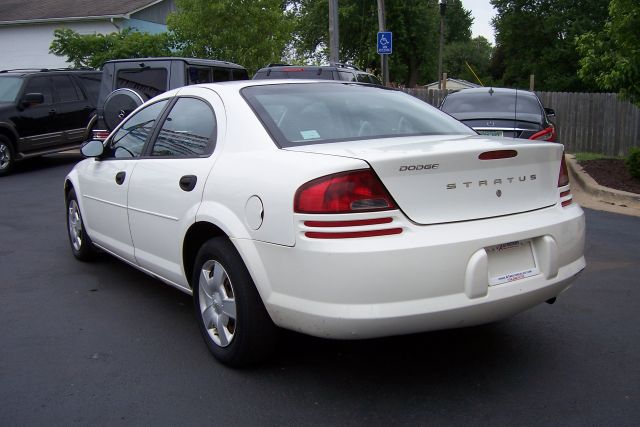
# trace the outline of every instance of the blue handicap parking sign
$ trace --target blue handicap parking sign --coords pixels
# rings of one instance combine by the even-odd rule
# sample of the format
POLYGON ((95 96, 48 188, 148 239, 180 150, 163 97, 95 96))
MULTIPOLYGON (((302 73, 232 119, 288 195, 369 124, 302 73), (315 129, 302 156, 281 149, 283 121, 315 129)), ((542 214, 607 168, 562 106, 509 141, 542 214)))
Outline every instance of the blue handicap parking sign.
POLYGON ((392 32, 377 32, 377 54, 392 54, 392 32))

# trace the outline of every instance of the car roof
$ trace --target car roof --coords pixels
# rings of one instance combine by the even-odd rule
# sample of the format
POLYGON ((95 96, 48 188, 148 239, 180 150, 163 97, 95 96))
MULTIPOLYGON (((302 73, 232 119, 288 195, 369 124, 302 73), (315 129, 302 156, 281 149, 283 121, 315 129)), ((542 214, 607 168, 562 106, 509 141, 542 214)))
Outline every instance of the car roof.
POLYGON ((20 77, 33 74, 50 73, 92 73, 101 74, 102 72, 97 70, 89 69, 58 69, 36 68, 30 69, 14 69, 0 70, 0 77, 5 76, 9 76, 20 77))
POLYGON ((174 57, 154 57, 152 58, 138 58, 120 59, 107 61, 103 64, 116 63, 130 63, 145 62, 168 61, 181 61, 191 65, 216 66, 222 66, 226 68, 245 69, 245 67, 231 62, 209 59, 174 57))

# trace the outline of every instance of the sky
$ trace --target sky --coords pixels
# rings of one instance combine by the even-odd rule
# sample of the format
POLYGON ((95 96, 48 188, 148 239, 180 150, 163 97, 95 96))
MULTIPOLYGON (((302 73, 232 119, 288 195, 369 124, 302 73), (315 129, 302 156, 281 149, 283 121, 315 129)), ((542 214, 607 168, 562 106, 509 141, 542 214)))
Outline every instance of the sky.
POLYGON ((495 40, 493 27, 491 25, 491 20, 495 15, 495 11, 490 3, 490 0, 461 0, 464 8, 470 11, 474 21, 472 27, 472 31, 473 37, 482 36, 486 38, 495 46, 495 40))

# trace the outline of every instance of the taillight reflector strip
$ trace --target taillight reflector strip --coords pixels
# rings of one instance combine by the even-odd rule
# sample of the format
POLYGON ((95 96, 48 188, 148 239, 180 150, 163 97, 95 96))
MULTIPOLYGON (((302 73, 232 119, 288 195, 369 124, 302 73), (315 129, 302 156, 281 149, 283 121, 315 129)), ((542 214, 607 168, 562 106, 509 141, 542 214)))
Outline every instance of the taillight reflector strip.
POLYGON ((563 197, 569 196, 571 193, 571 191, 570 190, 566 190, 568 191, 561 192, 560 195, 561 199, 563 197))
POLYGON ((484 152, 479 155, 479 160, 490 160, 510 158, 516 157, 518 154, 516 150, 496 150, 492 151, 484 152))
POLYGON ((383 218, 378 218, 359 220, 337 221, 305 221, 303 225, 310 227, 347 227, 358 226, 375 225, 391 223, 393 218, 387 217, 383 218))
POLYGON ((562 201, 561 204, 562 207, 565 207, 571 204, 572 204, 572 199, 567 199, 569 200, 562 201))
POLYGON ((339 232, 335 233, 321 232, 306 232, 305 236, 309 238, 322 239, 340 239, 357 238, 372 237, 392 235, 398 234, 402 233, 402 228, 393 228, 389 229, 379 230, 374 230, 351 232, 339 232))

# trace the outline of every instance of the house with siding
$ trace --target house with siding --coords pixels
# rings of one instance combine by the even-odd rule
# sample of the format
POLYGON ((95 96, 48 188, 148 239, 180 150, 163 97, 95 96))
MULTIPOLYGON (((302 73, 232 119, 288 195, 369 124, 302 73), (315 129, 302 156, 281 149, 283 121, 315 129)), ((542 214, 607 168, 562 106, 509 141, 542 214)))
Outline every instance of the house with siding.
POLYGON ((98 1, 80 0, 0 0, 0 69, 31 68, 63 68, 68 66, 64 58, 49 53, 49 47, 54 38, 54 30, 61 28, 69 28, 81 34, 107 34, 129 28, 139 32, 157 33, 166 31, 166 23, 168 14, 176 9, 173 0, 102 0, 98 1))

